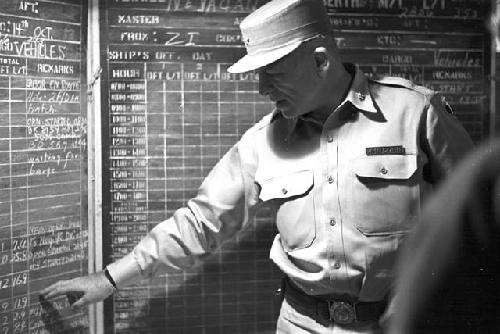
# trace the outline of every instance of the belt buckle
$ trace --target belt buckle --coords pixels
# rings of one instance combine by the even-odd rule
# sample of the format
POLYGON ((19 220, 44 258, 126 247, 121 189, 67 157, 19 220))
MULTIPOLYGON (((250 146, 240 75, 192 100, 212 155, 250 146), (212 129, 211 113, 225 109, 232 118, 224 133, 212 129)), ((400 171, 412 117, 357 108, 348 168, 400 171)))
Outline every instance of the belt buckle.
POLYGON ((339 324, 350 324, 354 322, 356 318, 354 306, 346 302, 329 302, 329 307, 330 319, 339 324))

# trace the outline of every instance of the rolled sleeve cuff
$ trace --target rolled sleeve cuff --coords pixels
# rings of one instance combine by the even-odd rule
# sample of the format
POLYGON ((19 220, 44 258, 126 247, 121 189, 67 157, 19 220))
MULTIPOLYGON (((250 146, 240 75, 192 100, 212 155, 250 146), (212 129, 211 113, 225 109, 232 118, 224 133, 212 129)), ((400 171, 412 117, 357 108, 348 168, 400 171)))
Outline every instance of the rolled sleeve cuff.
POLYGON ((143 278, 141 269, 135 258, 134 252, 133 252, 120 259, 108 265, 107 266, 109 273, 114 280, 118 289, 134 283, 142 279, 143 278))

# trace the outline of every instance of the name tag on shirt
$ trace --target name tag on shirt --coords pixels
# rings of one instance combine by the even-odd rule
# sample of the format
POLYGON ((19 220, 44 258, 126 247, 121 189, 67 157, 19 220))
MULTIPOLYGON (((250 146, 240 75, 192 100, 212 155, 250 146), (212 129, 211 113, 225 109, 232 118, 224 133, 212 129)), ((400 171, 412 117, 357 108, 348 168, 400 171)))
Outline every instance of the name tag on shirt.
POLYGON ((371 147, 367 147, 366 150, 366 155, 370 156, 371 155, 404 155, 405 153, 405 148, 401 145, 397 146, 387 146, 371 147))

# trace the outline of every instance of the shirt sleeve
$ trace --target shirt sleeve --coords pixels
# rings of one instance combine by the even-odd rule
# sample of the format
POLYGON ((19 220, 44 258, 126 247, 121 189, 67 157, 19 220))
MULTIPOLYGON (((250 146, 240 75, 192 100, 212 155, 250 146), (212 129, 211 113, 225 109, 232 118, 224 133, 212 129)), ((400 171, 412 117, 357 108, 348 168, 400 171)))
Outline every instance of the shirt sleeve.
MULTIPOLYGON (((430 184, 436 184, 443 181, 459 163, 461 159, 468 155, 473 149, 473 143, 469 135, 459 121, 453 114, 451 108, 445 101, 443 96, 434 92, 426 95, 427 100, 426 107, 421 124, 423 124, 420 136, 422 148, 426 154, 427 160, 424 166, 424 177, 430 184)), ((390 296, 388 307, 384 315, 381 319, 381 324, 384 328, 392 317, 396 310, 394 303, 395 297, 394 293, 390 296)))
POLYGON ((247 225, 258 204, 258 188, 254 181, 255 170, 257 162, 255 154, 252 148, 252 134, 249 130, 237 144, 230 149, 216 165, 205 179, 200 187, 196 196, 188 201, 187 206, 177 210, 172 217, 160 223, 151 230, 146 237, 142 239, 132 252, 121 259, 107 266, 118 287, 122 287, 162 272, 187 269, 199 263, 201 258, 219 247, 222 242, 230 238, 247 225))
POLYGON ((445 178, 464 156, 472 150, 473 144, 469 135, 457 119, 452 113, 451 109, 445 101, 443 96, 439 94, 434 94, 428 97, 427 111, 424 115, 425 121, 425 130, 421 132, 422 147, 427 154, 428 159, 428 163, 424 168, 424 175, 429 182, 435 184, 445 178))

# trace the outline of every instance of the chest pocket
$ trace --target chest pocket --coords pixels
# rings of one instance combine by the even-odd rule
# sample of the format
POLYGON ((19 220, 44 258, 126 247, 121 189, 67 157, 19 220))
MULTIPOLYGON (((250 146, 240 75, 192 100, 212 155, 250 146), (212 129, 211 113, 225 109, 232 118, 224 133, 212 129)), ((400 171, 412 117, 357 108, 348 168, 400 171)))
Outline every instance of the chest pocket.
POLYGON ((417 155, 381 155, 362 157, 353 161, 353 171, 355 175, 355 180, 352 185, 351 194, 357 209, 354 215, 353 220, 358 230, 367 236, 374 235, 384 235, 408 232, 411 228, 415 217, 419 214, 420 206, 419 178, 417 174, 417 155))
POLYGON ((316 238, 316 227, 315 220, 314 203, 312 191, 314 184, 313 170, 302 170, 278 175, 262 180, 257 180, 261 188, 259 198, 263 201, 268 203, 276 213, 276 223, 285 250, 291 251, 309 247, 316 238))

